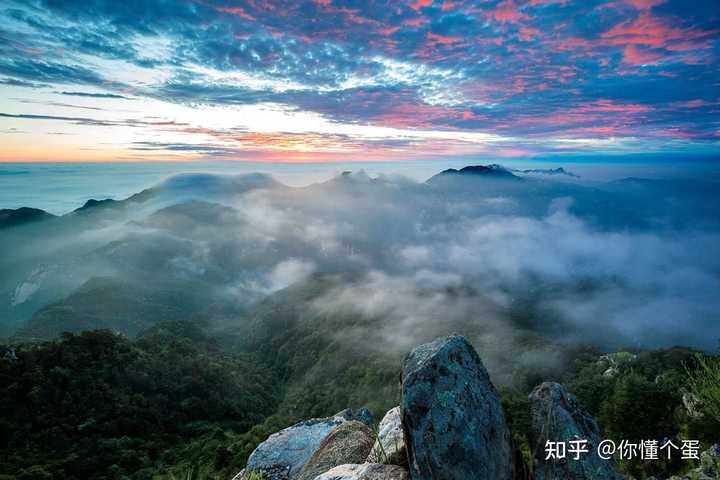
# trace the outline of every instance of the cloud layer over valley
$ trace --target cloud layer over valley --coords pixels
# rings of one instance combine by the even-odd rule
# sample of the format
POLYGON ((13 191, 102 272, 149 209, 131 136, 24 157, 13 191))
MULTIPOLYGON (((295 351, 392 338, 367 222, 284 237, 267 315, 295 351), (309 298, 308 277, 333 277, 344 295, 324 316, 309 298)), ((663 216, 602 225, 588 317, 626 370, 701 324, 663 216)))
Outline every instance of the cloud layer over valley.
MULTIPOLYGON (((329 181, 300 188, 287 187, 263 175, 231 176, 181 175, 125 201, 97 205, 60 217, 0 230, 0 246, 9 254, 1 260, 0 292, 6 332, 50 314, 47 305, 74 293, 71 304, 76 308, 89 279, 100 276, 122 286, 111 289, 144 301, 139 308, 157 314, 160 301, 179 291, 189 313, 224 322, 242 322, 255 303, 283 288, 323 275, 340 275, 341 280, 315 295, 308 306, 319 315, 351 315, 378 320, 370 332, 372 348, 405 350, 429 334, 475 324, 491 345, 511 346, 522 328, 556 339, 591 343, 609 349, 627 346, 654 347, 684 345, 714 349, 720 336, 720 228, 714 181, 633 179, 594 186, 514 175, 494 166, 480 171, 445 172, 424 183, 390 175, 372 178, 361 172, 343 174, 329 181)), ((336 335, 353 338, 354 325, 336 335)), ((101 314, 88 315, 91 322, 101 314)))

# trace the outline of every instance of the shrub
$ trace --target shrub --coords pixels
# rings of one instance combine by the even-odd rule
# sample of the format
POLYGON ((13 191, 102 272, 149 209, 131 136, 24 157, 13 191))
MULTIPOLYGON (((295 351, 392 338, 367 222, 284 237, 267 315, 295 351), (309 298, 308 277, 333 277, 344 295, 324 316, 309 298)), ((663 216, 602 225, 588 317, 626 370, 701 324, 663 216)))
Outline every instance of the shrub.
POLYGON ((692 369, 686 368, 688 375, 688 384, 692 395, 700 401, 704 413, 715 420, 720 422, 720 358, 710 358, 698 353, 694 355, 698 368, 692 369))

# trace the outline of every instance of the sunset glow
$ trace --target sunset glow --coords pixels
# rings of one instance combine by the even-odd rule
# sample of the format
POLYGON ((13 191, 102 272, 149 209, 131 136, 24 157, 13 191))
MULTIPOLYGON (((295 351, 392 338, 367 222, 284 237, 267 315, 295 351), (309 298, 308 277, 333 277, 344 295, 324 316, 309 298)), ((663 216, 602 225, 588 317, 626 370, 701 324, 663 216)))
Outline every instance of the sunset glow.
POLYGON ((633 0, 573 2, 550 0, 469 2, 433 1, 392 3, 323 1, 299 2, 244 1, 96 2, 9 1, 3 2, 0 72, 0 161, 256 160, 269 161, 397 160, 466 157, 532 157, 540 155, 655 153, 715 155, 720 149, 720 78, 717 59, 720 52, 720 14, 714 2, 648 1, 633 0))

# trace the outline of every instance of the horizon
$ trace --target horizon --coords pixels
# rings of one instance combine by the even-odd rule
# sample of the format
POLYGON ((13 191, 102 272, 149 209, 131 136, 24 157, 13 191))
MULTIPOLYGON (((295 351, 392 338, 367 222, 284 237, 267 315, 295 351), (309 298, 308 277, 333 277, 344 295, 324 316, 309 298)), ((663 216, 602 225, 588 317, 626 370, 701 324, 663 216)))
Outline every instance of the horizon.
POLYGON ((446 159, 479 163, 558 157, 566 161, 593 154, 609 164, 615 156, 643 154, 658 157, 710 157, 716 160, 720 149, 718 54, 720 50, 720 18, 712 3, 653 0, 591 1, 578 5, 564 0, 494 1, 481 4, 426 0, 399 3, 390 8, 375 4, 320 0, 285 4, 281 2, 198 2, 189 0, 131 5, 115 2, 25 2, 10 0, 0 11, 5 41, 0 68, 0 162, 254 161, 258 163, 439 160, 446 159))
POLYGON ((539 160, 517 159, 487 159, 476 161, 465 159, 388 161, 320 162, 305 163, 287 162, 205 161, 161 162, 0 162, 0 181, 4 186, 0 191, 0 209, 14 209, 24 207, 37 208, 56 215, 63 215, 83 206, 89 200, 122 200, 180 174, 240 175, 259 173, 265 174, 290 187, 304 187, 329 180, 346 171, 356 172, 363 171, 374 177, 383 175, 404 177, 415 182, 422 183, 444 170, 450 168, 460 169, 467 166, 497 164, 509 170, 549 170, 561 168, 577 177, 537 175, 548 180, 566 181, 588 185, 600 184, 631 177, 655 179, 701 179, 707 182, 720 182, 720 168, 710 157, 697 162, 651 161, 632 161, 623 155, 614 162, 592 161, 562 161, 551 158, 539 160))

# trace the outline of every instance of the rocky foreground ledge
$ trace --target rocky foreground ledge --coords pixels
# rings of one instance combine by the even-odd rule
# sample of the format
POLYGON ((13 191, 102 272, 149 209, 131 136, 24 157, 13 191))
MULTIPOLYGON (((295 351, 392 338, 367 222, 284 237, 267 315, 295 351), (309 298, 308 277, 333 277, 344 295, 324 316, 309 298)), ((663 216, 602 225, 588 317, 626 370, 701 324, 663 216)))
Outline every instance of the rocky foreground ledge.
MULTIPOLYGON (((530 395, 532 426, 533 459, 532 474, 528 471, 519 452, 512 444, 499 396, 478 354, 464 337, 453 335, 417 347, 403 360, 401 405, 387 412, 376 431, 372 431, 373 419, 367 408, 357 411, 345 410, 331 417, 306 420, 274 434, 256 448, 249 458, 246 467, 232 480, 527 480, 617 480, 627 478, 617 472, 613 461, 599 458, 596 447, 601 440, 599 425, 560 384, 547 382, 536 387, 530 395), (589 452, 578 459, 546 460, 545 442, 566 442, 586 438, 589 452)), ((713 452, 703 454, 703 466, 688 477, 702 480, 720 478, 720 457, 715 446, 713 452)))

